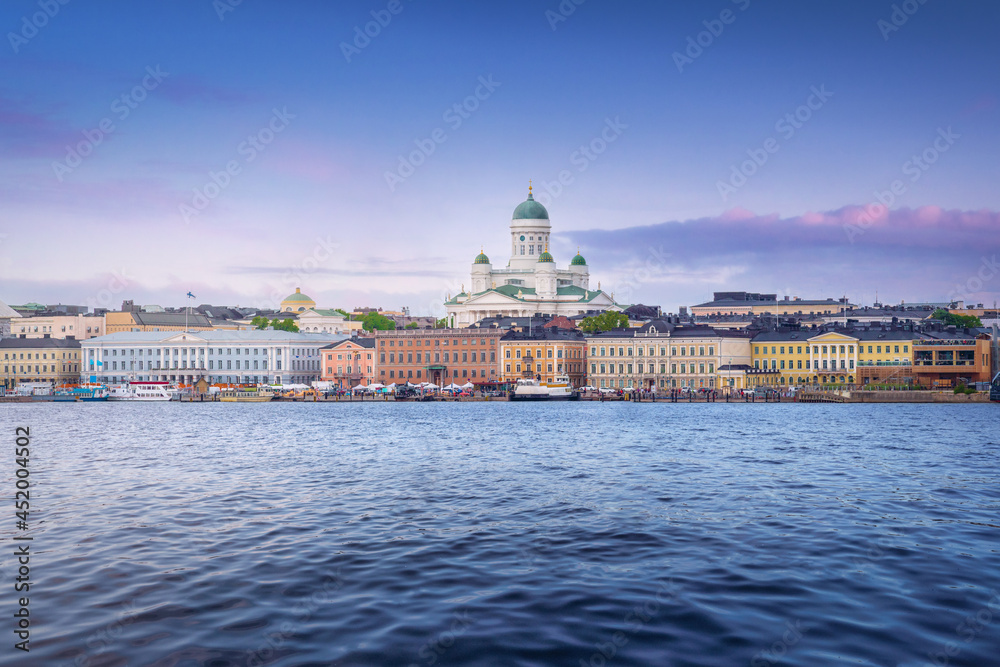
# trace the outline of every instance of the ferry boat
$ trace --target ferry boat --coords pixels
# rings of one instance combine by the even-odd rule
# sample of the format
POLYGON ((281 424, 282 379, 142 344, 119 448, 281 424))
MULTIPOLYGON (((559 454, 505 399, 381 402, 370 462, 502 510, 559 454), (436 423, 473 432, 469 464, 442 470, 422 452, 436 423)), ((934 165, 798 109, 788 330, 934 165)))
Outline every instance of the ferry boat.
POLYGON ((274 395, 269 387, 241 387, 233 389, 225 389, 219 392, 219 400, 222 402, 262 402, 271 401, 274 395))
POLYGON ((102 386, 86 386, 61 388, 55 391, 55 402, 72 402, 83 401, 87 402, 104 401, 108 401, 108 391, 102 386))
POLYGON ((112 401, 171 401, 171 395, 168 391, 169 382, 138 381, 111 387, 108 399, 112 401))
POLYGON ((998 373, 996 377, 993 379, 990 390, 990 400, 994 402, 1000 402, 1000 373, 998 373))
POLYGON ((579 393, 574 390, 567 375, 556 375, 553 382, 544 383, 536 379, 526 378, 518 379, 515 387, 509 397, 511 401, 540 401, 563 400, 579 400, 579 393))

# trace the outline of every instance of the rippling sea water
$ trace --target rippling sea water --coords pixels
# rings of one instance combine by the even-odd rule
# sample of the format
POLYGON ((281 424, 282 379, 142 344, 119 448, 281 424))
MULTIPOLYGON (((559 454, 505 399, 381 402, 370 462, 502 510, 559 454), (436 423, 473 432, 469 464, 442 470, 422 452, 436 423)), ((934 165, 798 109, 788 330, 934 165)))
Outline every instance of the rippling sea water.
POLYGON ((32 634, 30 658, 12 649, 13 514, 3 523, 1 664, 68 665, 835 665, 1000 665, 1000 405, 520 404, 167 404, 3 405, 0 420, 10 445, 2 496, 13 496, 13 426, 28 425, 32 431, 32 634))

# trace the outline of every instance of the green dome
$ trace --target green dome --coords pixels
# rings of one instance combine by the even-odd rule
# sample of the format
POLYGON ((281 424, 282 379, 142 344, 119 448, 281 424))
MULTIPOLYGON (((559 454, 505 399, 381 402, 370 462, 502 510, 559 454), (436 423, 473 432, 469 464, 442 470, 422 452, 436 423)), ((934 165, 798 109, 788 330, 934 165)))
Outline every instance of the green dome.
POLYGON ((475 258, 474 263, 477 264, 490 264, 490 259, 482 252, 475 258))
POLYGON ((548 220, 549 216, 547 211, 543 205, 534 200, 529 188, 528 199, 517 206, 513 214, 512 219, 516 220, 521 219, 543 219, 548 220))
POLYGON ((571 261, 571 265, 586 266, 586 262, 583 256, 578 253, 571 261))
POLYGON ((539 257, 538 262, 550 262, 548 263, 554 262, 552 255, 547 251, 543 251, 539 257))
POLYGON ((292 294, 285 298, 284 301, 304 301, 313 302, 313 300, 308 296, 300 292, 299 288, 297 288, 295 293, 292 294))

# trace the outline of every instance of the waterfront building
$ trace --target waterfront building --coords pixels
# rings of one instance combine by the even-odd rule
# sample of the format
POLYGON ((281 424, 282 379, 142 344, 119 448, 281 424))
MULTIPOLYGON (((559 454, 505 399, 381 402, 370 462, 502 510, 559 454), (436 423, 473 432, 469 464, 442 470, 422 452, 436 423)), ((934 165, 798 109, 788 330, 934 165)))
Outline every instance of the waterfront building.
POLYGON ((56 384, 75 383, 79 377, 81 358, 81 342, 71 338, 30 338, 18 336, 0 339, 0 386, 10 389, 19 384, 31 382, 44 382, 56 384))
POLYGON ((745 387, 745 370, 750 367, 749 335, 739 330, 717 330, 710 327, 685 327, 661 320, 648 323, 640 328, 616 330, 587 336, 588 356, 588 384, 600 388, 626 388, 666 390, 683 388, 712 389, 722 386, 745 387))
POLYGON ((321 309, 313 307, 299 313, 297 319, 297 324, 301 332, 348 334, 362 331, 362 322, 351 320, 340 311, 333 309, 321 309))
POLYGON ((524 331, 509 330, 500 339, 500 351, 502 359, 502 381, 511 383, 520 378, 534 378, 544 382, 553 382, 556 375, 568 374, 571 386, 580 387, 586 385, 587 340, 580 331, 544 327, 536 330, 524 331))
POLYGON ((346 336, 334 334, 297 333, 271 330, 212 330, 193 332, 120 332, 82 341, 80 377, 83 381, 118 383, 126 381, 167 381, 192 384, 203 378, 210 383, 239 383, 308 384, 320 378, 322 371, 320 349, 346 336))
POLYGON ((144 312, 137 310, 125 311, 110 311, 105 314, 105 330, 106 334, 126 332, 158 332, 181 331, 208 331, 220 328, 238 328, 235 322, 225 321, 213 322, 203 315, 195 311, 189 313, 163 312, 144 312))
POLYGON ((690 307, 692 315, 696 317, 715 315, 766 315, 777 316, 842 314, 845 309, 855 308, 846 298, 814 300, 786 296, 779 301, 776 294, 770 294, 743 292, 715 292, 712 301, 690 307))
POLYGON ((105 318, 103 314, 62 314, 49 311, 43 311, 29 317, 22 317, 11 328, 11 335, 23 335, 28 338, 41 338, 45 337, 58 338, 72 337, 79 340, 105 335, 105 318))
POLYGON ((484 318, 501 316, 522 317, 537 314, 564 315, 568 317, 592 310, 621 309, 608 294, 599 289, 591 290, 589 267, 579 251, 566 268, 558 268, 549 249, 551 228, 548 210, 534 199, 529 186, 528 198, 515 208, 510 225, 510 258, 505 267, 494 267, 484 251, 473 260, 470 287, 467 293, 463 284, 461 292, 444 302, 451 326, 469 326, 484 318))
POLYGON ((468 382, 479 385, 496 382, 499 377, 499 341, 504 332, 497 329, 470 328, 466 329, 401 329, 375 332, 375 364, 378 382, 385 384, 409 382, 415 384, 426 381, 442 386, 453 383, 461 385, 468 382))
POLYGON ((916 383, 928 388, 951 387, 962 381, 966 384, 991 381, 993 363, 991 355, 992 342, 989 334, 967 329, 958 329, 953 326, 944 327, 940 325, 923 330, 919 340, 913 342, 913 373, 916 383))
POLYGON ((279 310, 285 312, 293 312, 300 313, 316 307, 316 302, 308 296, 301 293, 301 288, 296 288, 295 292, 284 299, 279 306, 279 310))
POLYGON ((322 356, 322 369, 321 380, 336 384, 338 388, 346 390, 359 384, 368 385, 376 381, 374 356, 375 352, 375 338, 354 337, 330 344, 320 349, 322 356))

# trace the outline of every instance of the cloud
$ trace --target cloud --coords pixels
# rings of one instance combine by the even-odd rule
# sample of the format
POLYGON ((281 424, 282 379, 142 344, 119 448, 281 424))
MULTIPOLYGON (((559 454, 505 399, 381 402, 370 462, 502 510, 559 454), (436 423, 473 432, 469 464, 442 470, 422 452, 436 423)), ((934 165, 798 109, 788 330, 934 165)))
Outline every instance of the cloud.
POLYGON ((52 110, 37 110, 22 101, 0 96, 0 154, 7 158, 31 158, 61 156, 66 145, 80 139, 79 132, 67 122, 58 118, 57 114, 52 110))
MULTIPOLYGON (((758 215, 742 210, 728 211, 716 217, 613 230, 591 230, 567 234, 574 245, 579 243, 596 271, 612 269, 608 284, 629 283, 633 294, 649 300, 659 298, 659 288, 683 304, 704 301, 715 290, 780 290, 790 285, 797 294, 818 298, 853 293, 857 299, 878 289, 885 297, 910 300, 942 300, 984 260, 1000 253, 1000 213, 987 210, 973 211, 945 210, 935 206, 889 210, 851 205, 833 211, 805 213, 799 216, 758 215), (638 272, 642 279, 629 278, 638 272)), ((990 301, 1000 295, 1000 276, 973 296, 990 301)))

